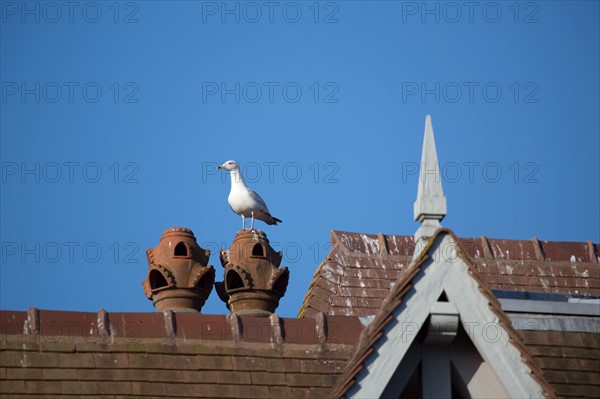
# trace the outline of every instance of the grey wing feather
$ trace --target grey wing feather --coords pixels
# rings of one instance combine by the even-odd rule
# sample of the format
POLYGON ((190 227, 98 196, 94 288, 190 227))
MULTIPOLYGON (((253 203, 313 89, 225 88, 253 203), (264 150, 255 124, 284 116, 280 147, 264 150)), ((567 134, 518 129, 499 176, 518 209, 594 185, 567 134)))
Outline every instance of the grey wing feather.
POLYGON ((268 208, 265 202, 259 194, 254 191, 250 189, 249 188, 249 192, 253 200, 254 200, 263 208, 265 212, 269 213, 268 208))

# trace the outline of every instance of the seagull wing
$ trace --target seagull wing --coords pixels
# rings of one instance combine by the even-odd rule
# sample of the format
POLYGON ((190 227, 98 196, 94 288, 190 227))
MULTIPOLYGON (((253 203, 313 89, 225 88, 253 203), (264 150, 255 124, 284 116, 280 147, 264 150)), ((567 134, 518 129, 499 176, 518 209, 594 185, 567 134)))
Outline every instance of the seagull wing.
POLYGON ((254 191, 250 189, 248 189, 249 195, 251 196, 252 200, 256 201, 256 202, 262 209, 264 211, 267 213, 269 213, 268 207, 267 206, 265 202, 259 194, 254 191))

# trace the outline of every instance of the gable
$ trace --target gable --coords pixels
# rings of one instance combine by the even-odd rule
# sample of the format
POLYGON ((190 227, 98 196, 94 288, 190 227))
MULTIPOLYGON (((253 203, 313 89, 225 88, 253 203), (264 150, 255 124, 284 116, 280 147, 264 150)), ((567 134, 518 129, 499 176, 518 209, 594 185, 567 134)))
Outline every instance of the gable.
MULTIPOLYGON (((410 268, 405 277, 398 282, 386 300, 381 311, 363 333, 359 347, 343 376, 334 389, 333 396, 381 397, 401 362, 405 360, 419 334, 439 311, 438 299, 444 291, 449 302, 456 310, 456 314, 474 347, 493 371, 503 390, 511 397, 540 397, 546 394, 552 395, 552 390, 544 381, 539 370, 530 360, 518 337, 492 294, 478 276, 476 271, 453 234, 446 230, 440 230, 430 241, 420 258, 410 268)), ((416 361, 422 361, 422 356, 416 361)))

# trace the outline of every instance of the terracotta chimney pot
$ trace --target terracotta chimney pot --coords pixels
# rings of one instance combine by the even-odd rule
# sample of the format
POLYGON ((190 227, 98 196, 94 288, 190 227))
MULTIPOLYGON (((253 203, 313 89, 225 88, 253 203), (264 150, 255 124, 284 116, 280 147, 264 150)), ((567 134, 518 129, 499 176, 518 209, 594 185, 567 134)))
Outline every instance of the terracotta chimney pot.
POLYGON ((215 287, 219 296, 226 304, 231 313, 259 316, 268 316, 273 313, 279 304, 280 299, 286 292, 289 276, 289 271, 287 267, 279 268, 282 258, 282 252, 274 252, 265 233, 261 231, 245 229, 238 231, 230 248, 220 252, 221 265, 225 268, 224 281, 215 283, 215 287))
POLYGON ((149 267, 147 280, 143 280, 144 291, 148 299, 152 300, 153 304, 158 311, 166 310, 199 312, 204 304, 213 287, 215 272, 213 266, 207 265, 211 251, 202 249, 197 243, 193 232, 187 228, 173 227, 164 231, 158 245, 154 249, 150 248, 146 250, 149 267))

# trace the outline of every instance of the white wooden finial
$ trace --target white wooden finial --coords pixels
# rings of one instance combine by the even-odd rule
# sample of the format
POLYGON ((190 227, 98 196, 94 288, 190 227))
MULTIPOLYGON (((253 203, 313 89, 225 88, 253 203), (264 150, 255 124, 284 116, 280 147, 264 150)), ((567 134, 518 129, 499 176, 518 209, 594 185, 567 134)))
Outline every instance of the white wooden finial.
POLYGON ((414 217, 421 225, 415 235, 415 242, 422 238, 426 238, 431 237, 436 230, 441 226, 440 222, 447 213, 446 203, 446 199, 443 193, 441 178, 440 167, 437 156, 430 114, 426 118, 419 177, 417 198, 414 204, 414 217))

